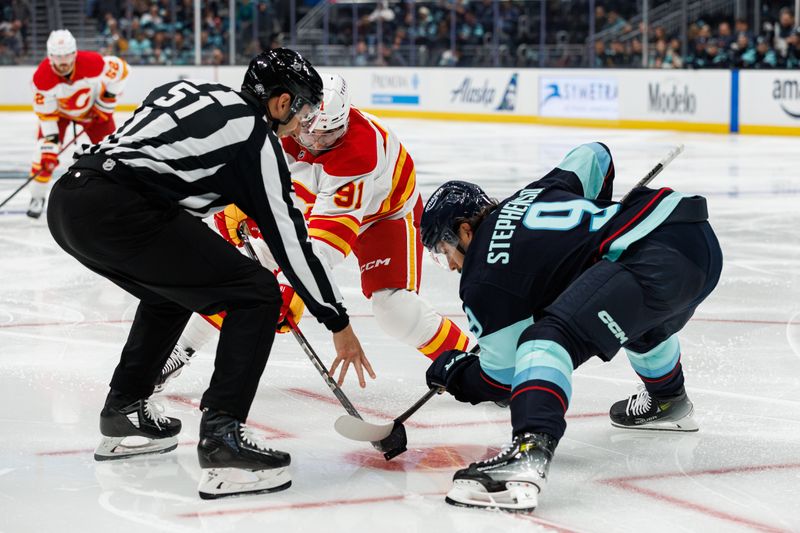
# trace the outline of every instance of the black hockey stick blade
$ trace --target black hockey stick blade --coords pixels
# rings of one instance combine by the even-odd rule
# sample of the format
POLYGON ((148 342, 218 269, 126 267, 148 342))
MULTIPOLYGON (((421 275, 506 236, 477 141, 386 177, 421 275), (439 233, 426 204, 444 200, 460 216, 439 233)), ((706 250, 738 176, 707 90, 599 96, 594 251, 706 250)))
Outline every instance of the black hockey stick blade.
POLYGON ((352 416, 342 415, 335 423, 334 427, 339 434, 352 440, 378 442, 383 450, 385 458, 389 460, 406 451, 407 439, 406 433, 403 423, 434 396, 441 393, 443 389, 435 387, 430 389, 408 409, 391 422, 384 424, 373 424, 352 416))

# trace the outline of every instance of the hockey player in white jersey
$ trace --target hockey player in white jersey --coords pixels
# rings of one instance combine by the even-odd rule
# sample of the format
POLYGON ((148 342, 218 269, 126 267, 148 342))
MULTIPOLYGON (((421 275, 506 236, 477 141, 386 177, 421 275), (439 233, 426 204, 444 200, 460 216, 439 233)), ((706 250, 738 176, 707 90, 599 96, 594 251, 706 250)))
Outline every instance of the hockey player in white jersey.
POLYGON ((127 80, 129 70, 126 62, 118 57, 102 55, 92 51, 78 51, 76 42, 69 30, 54 30, 47 40, 47 57, 39 65, 33 76, 34 109, 39 121, 37 144, 30 173, 34 178, 31 186, 31 199, 27 215, 32 218, 39 218, 43 210, 49 182, 59 162, 58 157, 68 125, 72 123, 80 126, 93 145, 117 129, 113 115, 118 97, 123 90, 127 80))
MULTIPOLYGON (((373 117, 351 106, 347 84, 341 76, 323 73, 323 102, 320 116, 312 133, 296 130, 294 135, 281 138, 288 160, 299 208, 305 213, 311 238, 320 244, 319 249, 330 266, 339 265, 351 252, 356 255, 361 273, 362 292, 371 302, 376 320, 386 333, 433 360, 448 350, 467 350, 468 338, 455 323, 437 313, 418 293, 421 276, 422 245, 420 239, 419 225, 422 203, 416 184, 413 160, 395 134, 373 117)), ((219 316, 203 317, 193 316, 172 356, 164 367, 158 388, 162 388, 165 381, 175 376, 214 332, 205 321, 219 327, 223 318, 219 316)), ((240 245, 237 229, 247 216, 235 206, 230 206, 217 216, 220 231, 232 243, 240 245)), ((284 298, 281 320, 284 324, 279 331, 289 331, 284 321, 287 314, 297 323, 302 315, 303 305, 290 286, 284 284, 280 287, 284 298)), ((272 264, 263 246, 255 246, 263 264, 272 264)), ((250 223, 251 233, 259 231, 250 223)), ((332 364, 332 372, 338 364, 338 360, 332 364)))

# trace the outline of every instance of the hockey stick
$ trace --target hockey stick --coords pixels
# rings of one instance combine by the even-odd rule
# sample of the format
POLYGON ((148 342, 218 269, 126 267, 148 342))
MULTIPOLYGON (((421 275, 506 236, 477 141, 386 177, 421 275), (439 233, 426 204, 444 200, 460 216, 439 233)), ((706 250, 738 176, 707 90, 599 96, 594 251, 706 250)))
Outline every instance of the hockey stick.
POLYGON ((631 193, 637 188, 646 186, 670 163, 679 155, 684 151, 684 144, 680 144, 671 150, 627 193, 623 197, 620 201, 620 203, 624 203, 631 193))
MULTIPOLYGON (((287 321, 295 338, 334 395, 350 416, 359 420, 363 420, 355 407, 330 374, 326 367, 295 322, 287 316, 287 321)), ((407 442, 405 436, 406 431, 402 430, 402 437, 398 436, 393 442, 394 448, 386 448, 379 441, 370 442, 376 450, 381 451, 388 460, 405 451, 407 442)), ((249 237, 245 231, 239 229, 238 234, 244 245, 245 250, 248 256, 255 261, 260 263, 255 251, 249 241, 249 237)))
MULTIPOLYGON (((1 208, 20 192, 24 188, 45 170, 42 168, 31 176, 28 179, 0 204, 0 208, 1 208)), ((73 138, 61 148, 57 155, 57 157, 61 155, 68 147, 76 141, 78 137, 84 133, 83 128, 79 133, 75 134, 73 131, 73 138)))
POLYGON ((334 427, 339 434, 352 440, 363 441, 382 441, 387 438, 413 414, 433 397, 438 394, 444 392, 444 388, 435 387, 430 389, 408 409, 391 422, 386 424, 371 424, 360 419, 343 415, 336 422, 334 427))

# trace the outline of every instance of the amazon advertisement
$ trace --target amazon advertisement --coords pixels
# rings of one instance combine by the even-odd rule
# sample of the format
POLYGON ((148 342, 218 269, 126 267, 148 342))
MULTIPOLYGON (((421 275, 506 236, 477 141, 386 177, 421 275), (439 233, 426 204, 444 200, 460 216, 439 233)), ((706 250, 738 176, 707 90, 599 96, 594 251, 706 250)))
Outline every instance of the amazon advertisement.
POLYGON ((800 128, 800 72, 788 70, 773 70, 771 71, 739 71, 739 78, 739 121, 743 132, 749 126, 774 126, 800 128))

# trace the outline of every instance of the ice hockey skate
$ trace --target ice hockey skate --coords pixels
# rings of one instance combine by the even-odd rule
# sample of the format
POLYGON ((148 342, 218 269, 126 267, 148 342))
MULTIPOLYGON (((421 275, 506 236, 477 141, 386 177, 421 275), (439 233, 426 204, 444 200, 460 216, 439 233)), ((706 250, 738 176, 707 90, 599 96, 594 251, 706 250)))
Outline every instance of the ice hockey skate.
POLYGON ((532 512, 538 504, 538 496, 545 485, 550 464, 557 442, 549 435, 538 433, 525 433, 514 438, 511 445, 489 460, 470 464, 468 468, 457 471, 453 479, 453 486, 446 496, 446 502, 452 505, 500 510, 511 512, 532 512))
POLYGON ((642 384, 637 393, 624 400, 619 401, 613 404, 609 414, 614 427, 644 430, 677 431, 688 432, 698 431, 699 427, 693 417, 693 405, 683 389, 680 394, 669 398, 657 399, 651 396, 642 384))
POLYGON ((177 435, 181 428, 180 420, 162 415, 163 407, 149 399, 139 399, 120 406, 112 397, 108 399, 100 417, 100 429, 104 437, 95 452, 94 458, 98 461, 115 460, 139 455, 167 453, 177 447, 177 435))
POLYGON ((39 219, 44 209, 45 199, 42 197, 32 197, 30 201, 28 209, 26 215, 31 218, 35 219, 39 219))
POLYGON ((215 499, 229 496, 281 491, 287 489, 291 486, 289 467, 291 460, 288 453, 268 448, 258 440, 250 428, 231 416, 217 411, 206 410, 202 417, 198 450, 199 463, 203 470, 198 489, 201 499, 215 499))
POLYGON ((167 382, 179 376, 184 366, 188 365, 196 352, 191 348, 184 348, 179 342, 174 348, 163 368, 155 385, 154 392, 162 392, 167 382))

